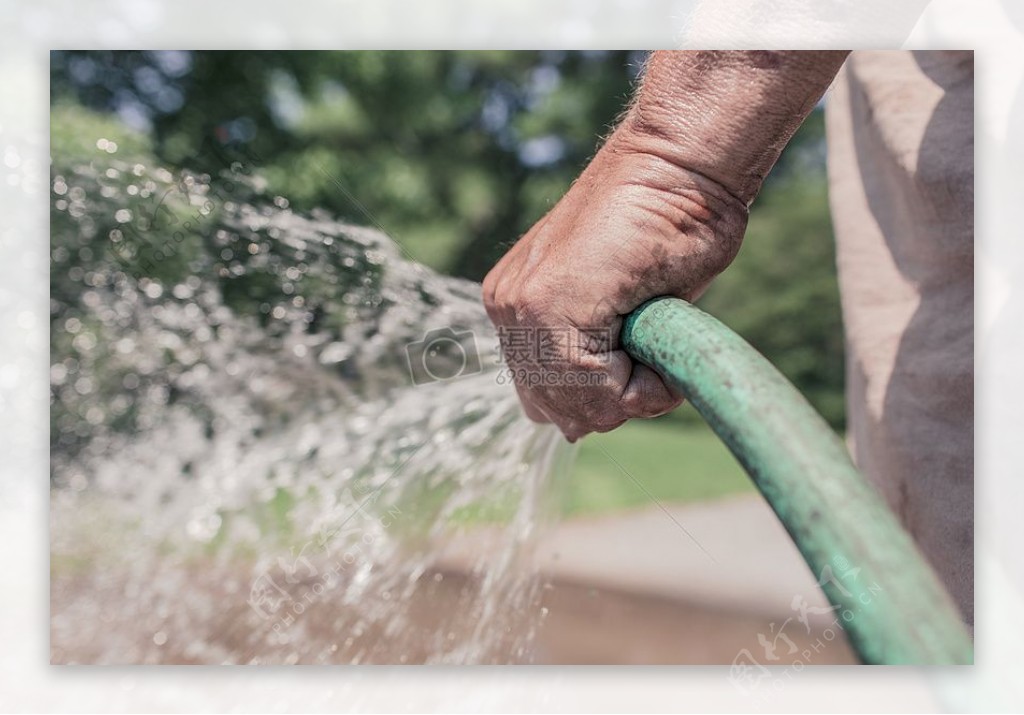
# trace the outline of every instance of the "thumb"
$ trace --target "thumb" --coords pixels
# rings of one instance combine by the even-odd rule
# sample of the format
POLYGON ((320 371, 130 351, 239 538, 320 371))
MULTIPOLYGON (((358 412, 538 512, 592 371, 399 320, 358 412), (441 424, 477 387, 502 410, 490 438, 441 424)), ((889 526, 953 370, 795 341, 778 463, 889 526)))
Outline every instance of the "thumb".
POLYGON ((666 414, 682 404, 684 397, 676 388, 665 381, 657 372, 643 364, 634 362, 631 374, 621 398, 621 407, 630 418, 639 417, 654 417, 666 414))

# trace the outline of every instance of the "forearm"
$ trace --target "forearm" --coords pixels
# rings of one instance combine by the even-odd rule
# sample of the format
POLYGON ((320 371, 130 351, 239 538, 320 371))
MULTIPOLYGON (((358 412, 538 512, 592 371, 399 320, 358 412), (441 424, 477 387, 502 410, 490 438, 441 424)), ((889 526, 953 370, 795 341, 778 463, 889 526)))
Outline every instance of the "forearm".
POLYGON ((621 148, 655 154, 684 169, 699 173, 717 182, 746 205, 754 200, 764 179, 788 141, 828 87, 848 54, 842 51, 725 52, 685 51, 657 51, 652 54, 633 104, 613 138, 621 148))

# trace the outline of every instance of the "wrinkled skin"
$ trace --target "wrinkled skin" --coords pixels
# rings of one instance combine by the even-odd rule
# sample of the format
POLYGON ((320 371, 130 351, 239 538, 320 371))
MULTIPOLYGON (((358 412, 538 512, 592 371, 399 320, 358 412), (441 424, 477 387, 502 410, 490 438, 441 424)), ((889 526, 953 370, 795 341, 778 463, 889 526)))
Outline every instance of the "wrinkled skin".
POLYGON ((591 432, 612 430, 630 418, 657 416, 677 406, 681 399, 650 369, 633 363, 618 345, 622 317, 650 298, 669 294, 693 301, 734 258, 746 227, 747 209, 787 142, 820 98, 846 58, 846 51, 660 51, 649 57, 641 85, 622 123, 563 199, 515 245, 484 280, 483 298, 489 314, 496 326, 525 411, 531 419, 555 423, 571 442, 591 432), (511 349, 522 345, 522 330, 566 331, 564 339, 534 352, 511 349), (589 333, 594 328, 606 330, 602 340, 589 333))
POLYGON ((678 406, 683 399, 650 368, 633 362, 618 344, 623 317, 650 298, 668 295, 694 300, 736 256, 746 225, 747 205, 715 181, 679 166, 656 150, 656 144, 622 126, 615 132, 559 203, 521 238, 484 279, 483 303, 500 333, 526 329, 553 329, 567 338, 556 345, 557 359, 520 354, 503 345, 525 412, 533 421, 554 423, 571 442, 589 433, 610 431, 630 418, 659 416, 678 406))

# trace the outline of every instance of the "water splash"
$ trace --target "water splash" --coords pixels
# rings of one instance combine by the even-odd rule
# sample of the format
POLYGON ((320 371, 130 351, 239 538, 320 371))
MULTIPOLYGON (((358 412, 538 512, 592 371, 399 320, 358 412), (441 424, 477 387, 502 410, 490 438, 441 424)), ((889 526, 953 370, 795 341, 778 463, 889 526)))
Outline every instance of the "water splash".
POLYGON ((54 166, 52 180, 51 359, 51 642, 53 662, 118 663, 193 663, 528 662, 541 585, 529 564, 530 547, 552 513, 553 483, 573 455, 554 430, 524 420, 513 390, 496 379, 497 343, 473 283, 438 275, 404 258, 384 234, 344 224, 324 214, 300 215, 236 163, 222 176, 175 176, 166 170, 106 156, 72 166, 54 166), (503 523, 499 539, 455 565, 437 560, 453 534, 494 520, 503 523), (444 340, 424 340, 427 330, 444 330, 444 340))

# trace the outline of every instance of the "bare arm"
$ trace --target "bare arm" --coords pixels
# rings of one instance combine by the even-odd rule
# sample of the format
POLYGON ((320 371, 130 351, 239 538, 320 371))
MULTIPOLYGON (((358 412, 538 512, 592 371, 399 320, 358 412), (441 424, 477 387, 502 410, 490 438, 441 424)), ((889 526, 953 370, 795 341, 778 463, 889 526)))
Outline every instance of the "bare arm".
POLYGON ((677 165, 702 174, 718 182, 748 205, 754 199, 763 181, 790 139, 827 89, 849 53, 845 51, 659 51, 652 54, 639 92, 619 130, 637 150, 651 152, 677 165))

